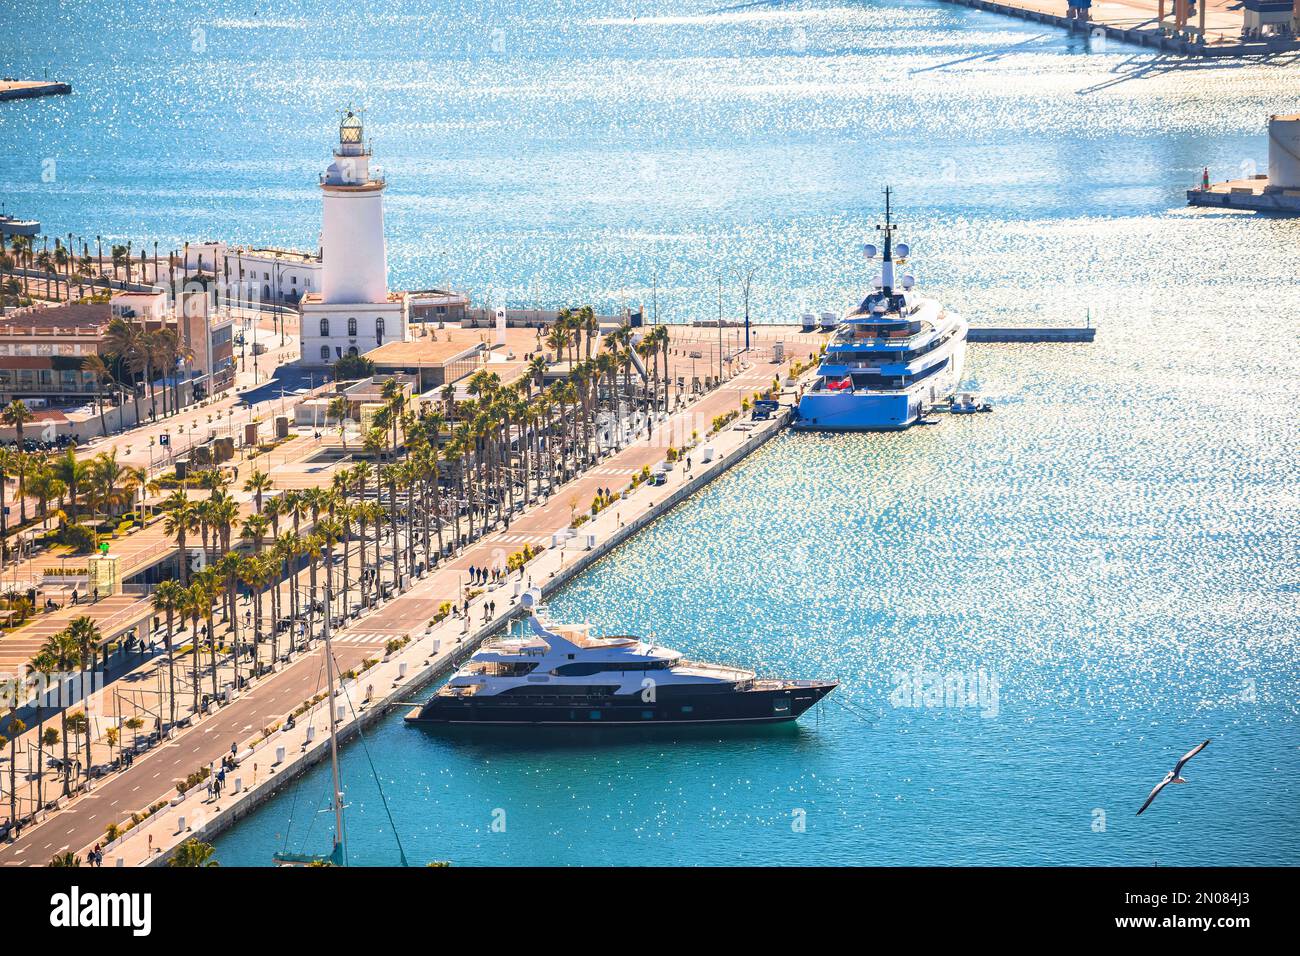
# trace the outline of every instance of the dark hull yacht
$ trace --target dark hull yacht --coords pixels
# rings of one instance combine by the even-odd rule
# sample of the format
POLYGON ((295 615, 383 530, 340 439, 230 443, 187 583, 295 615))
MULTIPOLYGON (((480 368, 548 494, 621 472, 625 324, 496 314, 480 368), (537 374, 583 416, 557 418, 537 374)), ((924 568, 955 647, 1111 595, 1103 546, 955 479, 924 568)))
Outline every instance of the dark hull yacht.
POLYGON ((764 679, 747 670, 684 660, 678 652, 629 637, 591 637, 581 628, 543 623, 536 592, 527 592, 521 600, 531 612, 529 637, 501 638, 483 645, 428 702, 407 715, 409 723, 622 726, 634 725, 758 723, 793 721, 838 686, 832 681, 764 679))

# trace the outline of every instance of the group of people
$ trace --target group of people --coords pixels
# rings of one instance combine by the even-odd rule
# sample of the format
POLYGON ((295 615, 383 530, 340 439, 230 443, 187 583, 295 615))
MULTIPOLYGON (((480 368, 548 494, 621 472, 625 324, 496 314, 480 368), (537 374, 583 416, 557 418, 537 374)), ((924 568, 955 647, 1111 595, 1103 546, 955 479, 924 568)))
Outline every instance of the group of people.
POLYGON ((232 771, 237 767, 236 758, 238 752, 237 743, 232 743, 229 754, 222 756, 219 767, 215 773, 208 778, 208 793, 211 800, 219 799, 224 788, 227 771, 232 771))
POLYGON ((501 581, 508 574, 504 567, 485 568, 470 566, 468 570, 471 585, 484 585, 501 581))
POLYGON ((102 867, 103 857, 102 844, 96 843, 92 850, 88 853, 87 862, 91 867, 102 867))

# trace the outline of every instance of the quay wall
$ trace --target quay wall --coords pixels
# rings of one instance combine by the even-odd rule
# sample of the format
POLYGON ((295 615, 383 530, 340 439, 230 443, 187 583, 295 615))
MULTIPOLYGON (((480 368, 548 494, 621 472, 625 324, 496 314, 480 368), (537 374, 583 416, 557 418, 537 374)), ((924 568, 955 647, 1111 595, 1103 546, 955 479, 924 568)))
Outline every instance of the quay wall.
MULTIPOLYGON (((639 508, 636 514, 605 537, 598 537, 595 546, 555 570, 549 577, 537 584, 544 596, 551 594, 641 530, 682 503, 780 432, 793 414, 788 407, 766 422, 762 422, 737 445, 708 464, 694 463, 695 474, 674 489, 662 488, 664 495, 639 508)), ((483 641, 522 611, 512 599, 508 608, 492 620, 460 636, 448 649, 438 643, 424 651, 424 661, 403 680, 394 681, 381 697, 362 710, 352 703, 356 716, 338 727, 339 742, 350 740, 385 717, 395 707, 410 706, 412 696, 455 667, 483 641)), ((327 732, 296 754, 286 752, 286 761, 243 793, 222 799, 223 806, 210 817, 180 833, 172 833, 170 844, 154 843, 162 851, 149 858, 143 865, 165 866, 172 847, 188 838, 210 841, 277 794, 286 785, 329 756, 329 738, 327 732)), ((322 701, 297 719, 299 727, 312 723, 330 701, 322 701)), ((273 752, 276 746, 290 746, 277 731, 258 750, 273 752)), ((137 829, 103 849, 110 858, 125 839, 139 839, 137 829)), ((561 548, 545 552, 533 565, 538 565, 561 548)), ((629 502, 624 507, 637 507, 641 502, 629 502)), ((242 776, 237 771, 228 773, 228 778, 242 776)), ((244 760, 240 767, 249 766, 251 758, 244 760)), ((355 683, 365 682, 364 673, 355 683)))
POLYGON ((1192 206, 1235 209, 1289 215, 1300 215, 1300 190, 1285 190, 1240 192, 1193 189, 1187 192, 1188 204, 1192 206))
POLYGON ((11 83, 0 83, 0 101, 40 97, 54 95, 71 94, 72 88, 70 84, 62 82, 33 82, 20 81, 11 83))

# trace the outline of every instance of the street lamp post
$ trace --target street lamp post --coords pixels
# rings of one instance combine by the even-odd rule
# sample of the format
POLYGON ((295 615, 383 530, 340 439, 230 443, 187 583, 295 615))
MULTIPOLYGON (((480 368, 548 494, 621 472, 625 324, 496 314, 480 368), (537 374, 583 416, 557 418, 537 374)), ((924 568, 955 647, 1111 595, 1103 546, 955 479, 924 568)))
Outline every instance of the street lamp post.
POLYGON ((750 321, 749 304, 751 281, 757 268, 751 268, 746 275, 744 282, 744 312, 745 334, 745 350, 749 352, 750 346, 750 321))
POLYGON ((718 283, 718 385, 721 385, 723 375, 722 368, 723 337, 722 336, 723 321, 722 314, 722 279, 719 275, 718 283))

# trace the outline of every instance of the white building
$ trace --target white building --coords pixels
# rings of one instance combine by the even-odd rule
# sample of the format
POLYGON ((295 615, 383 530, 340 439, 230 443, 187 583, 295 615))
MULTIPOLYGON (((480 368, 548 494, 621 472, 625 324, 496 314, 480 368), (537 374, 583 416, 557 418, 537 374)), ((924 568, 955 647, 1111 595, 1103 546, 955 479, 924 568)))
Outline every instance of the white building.
POLYGON ((185 275, 211 275, 215 264, 223 296, 231 304, 294 306, 307 294, 320 291, 322 287, 322 261, 319 253, 288 249, 228 246, 225 242, 189 243, 184 251, 185 275))
POLYGON ((349 110, 339 126, 339 144, 334 150, 333 161, 320 178, 323 200, 321 291, 304 293, 300 305, 302 329, 301 355, 303 365, 329 365, 346 354, 362 354, 390 342, 407 341, 408 305, 406 294, 388 291, 382 196, 385 185, 384 177, 370 167, 371 151, 364 143, 362 121, 349 110))

